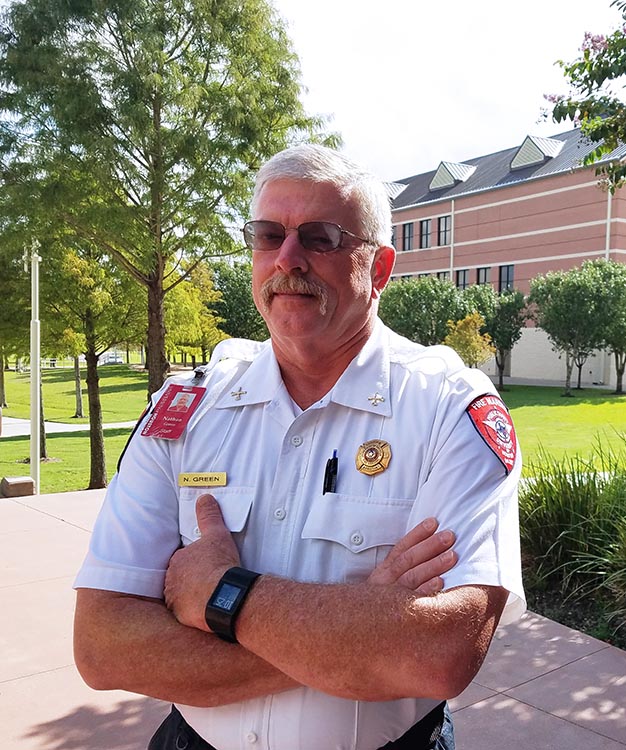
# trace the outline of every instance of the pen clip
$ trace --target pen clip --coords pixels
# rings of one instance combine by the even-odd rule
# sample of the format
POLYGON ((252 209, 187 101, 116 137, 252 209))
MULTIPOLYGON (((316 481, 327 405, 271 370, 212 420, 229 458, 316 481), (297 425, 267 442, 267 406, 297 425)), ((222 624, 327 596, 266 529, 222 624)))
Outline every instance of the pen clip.
POLYGON ((333 452, 333 456, 327 460, 324 476, 323 487, 323 495, 327 492, 336 492, 338 465, 337 451, 336 448, 333 452))

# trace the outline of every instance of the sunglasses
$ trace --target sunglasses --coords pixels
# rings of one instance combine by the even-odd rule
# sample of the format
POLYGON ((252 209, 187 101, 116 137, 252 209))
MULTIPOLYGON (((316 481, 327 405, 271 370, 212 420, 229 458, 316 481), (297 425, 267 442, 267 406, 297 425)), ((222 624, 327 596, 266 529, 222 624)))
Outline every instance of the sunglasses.
MULTIPOLYGON (((343 247, 344 234, 362 242, 372 244, 367 240, 351 232, 332 222, 314 221, 303 223, 292 231, 297 231, 300 245, 308 251, 324 253, 343 247)), ((260 220, 246 222, 242 230, 246 246, 253 251, 271 251, 279 249, 285 240, 286 234, 292 228, 287 228, 279 222, 260 220)))

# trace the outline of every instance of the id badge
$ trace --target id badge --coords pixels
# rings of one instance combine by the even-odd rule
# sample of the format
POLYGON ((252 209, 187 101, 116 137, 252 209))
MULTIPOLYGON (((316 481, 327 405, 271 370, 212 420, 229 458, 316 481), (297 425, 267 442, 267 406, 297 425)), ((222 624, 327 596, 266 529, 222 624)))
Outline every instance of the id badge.
POLYGON ((165 392, 157 403, 147 423, 141 432, 141 436, 172 440, 176 440, 181 436, 191 417, 200 403, 205 392, 205 388, 197 386, 191 386, 172 384, 167 387, 165 392))

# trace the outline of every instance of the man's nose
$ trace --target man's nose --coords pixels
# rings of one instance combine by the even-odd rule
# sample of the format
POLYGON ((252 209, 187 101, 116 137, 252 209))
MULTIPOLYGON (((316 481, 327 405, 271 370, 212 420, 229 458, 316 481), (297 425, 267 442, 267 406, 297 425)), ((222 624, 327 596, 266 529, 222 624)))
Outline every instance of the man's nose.
POLYGON ((278 251, 275 260, 276 267, 286 274, 295 271, 306 272, 309 267, 309 262, 308 253, 300 242, 297 229, 286 229, 285 238, 278 251))

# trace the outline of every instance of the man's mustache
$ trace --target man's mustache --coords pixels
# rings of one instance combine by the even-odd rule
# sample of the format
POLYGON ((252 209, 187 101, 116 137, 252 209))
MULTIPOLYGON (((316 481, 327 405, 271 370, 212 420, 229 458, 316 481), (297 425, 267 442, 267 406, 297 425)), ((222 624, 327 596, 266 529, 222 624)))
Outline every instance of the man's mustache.
POLYGON ((260 289, 261 302, 265 312, 269 311, 270 304, 274 295, 278 293, 309 295, 319 299, 320 311, 323 316, 326 312, 328 299, 328 295, 326 289, 320 284, 312 280, 299 276, 291 276, 279 273, 273 276, 263 283, 260 289))

